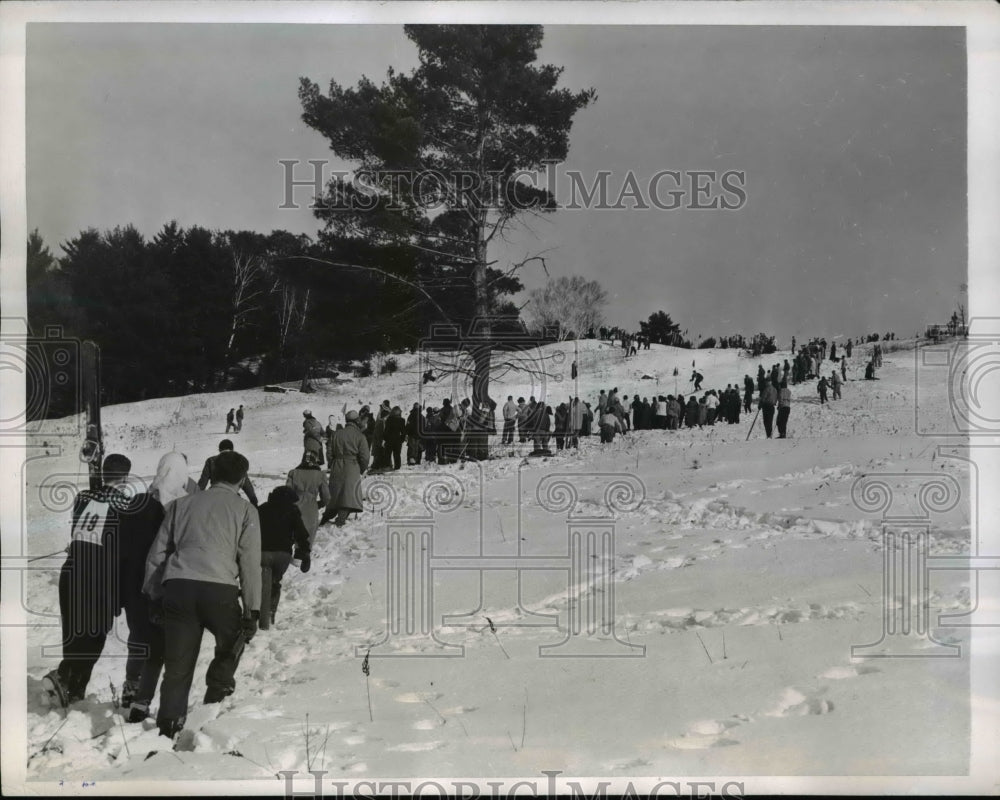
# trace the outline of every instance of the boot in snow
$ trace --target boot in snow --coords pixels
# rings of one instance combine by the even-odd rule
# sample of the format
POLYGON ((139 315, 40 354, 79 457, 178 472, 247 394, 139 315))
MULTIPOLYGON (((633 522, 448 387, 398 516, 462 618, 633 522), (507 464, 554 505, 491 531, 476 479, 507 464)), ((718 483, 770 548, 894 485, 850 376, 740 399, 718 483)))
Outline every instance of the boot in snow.
POLYGON ((127 721, 129 723, 140 723, 149 717, 149 707, 147 703, 135 701, 131 705, 127 721))
POLYGON ((138 681, 135 681, 126 679, 123 683, 121 694, 120 706, 124 709, 129 709, 133 703, 138 687, 138 681))
POLYGON ((177 736, 183 729, 186 718, 183 717, 178 719, 164 719, 158 720, 158 724, 159 734, 168 738, 168 739, 175 740, 177 736))

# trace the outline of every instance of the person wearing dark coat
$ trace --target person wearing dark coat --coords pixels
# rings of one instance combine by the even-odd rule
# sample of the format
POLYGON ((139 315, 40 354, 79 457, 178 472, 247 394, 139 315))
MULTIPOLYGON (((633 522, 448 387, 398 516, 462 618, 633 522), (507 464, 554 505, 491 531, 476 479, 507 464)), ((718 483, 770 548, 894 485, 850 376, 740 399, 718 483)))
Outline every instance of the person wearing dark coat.
POLYGON ((849 339, 845 347, 846 356, 849 358, 852 356, 852 343, 850 339, 849 339))
POLYGON ((62 659, 57 668, 43 677, 43 684, 51 700, 64 708, 84 697, 93 669, 100 657, 115 618, 123 611, 119 574, 120 516, 130 511, 131 504, 122 490, 132 464, 124 455, 110 454, 103 461, 104 485, 96 490, 86 490, 79 493, 73 503, 70 541, 67 558, 60 572, 58 588, 62 633, 62 659))
POLYGON ((688 400, 685 410, 685 425, 689 428, 696 426, 698 423, 699 412, 698 407, 698 403, 694 395, 691 395, 688 400))
POLYGON ((387 460, 391 458, 393 470, 399 470, 401 466, 401 452, 403 443, 406 437, 406 423, 403 418, 400 406, 394 406, 386 419, 383 439, 387 454, 387 460))
POLYGON ((819 394, 821 405, 826 404, 827 400, 827 395, 828 383, 826 377, 822 375, 817 385, 817 390, 819 394))
POLYGON ((778 402, 776 423, 778 432, 778 438, 786 438, 787 430, 787 423, 790 413, 790 409, 791 393, 787 386, 787 382, 782 382, 781 386, 778 393, 778 402))
POLYGON ((228 434, 230 430, 237 431, 237 427, 235 421, 235 409, 231 408, 227 414, 226 419, 226 428, 225 433, 228 434))
POLYGON ((566 403, 560 403, 555 412, 555 438, 557 451, 564 449, 565 440, 568 434, 568 428, 569 410, 566 403))
POLYGON ((314 452, 317 456, 317 461, 321 466, 324 462, 324 447, 323 428, 320 422, 313 416, 311 411, 307 410, 303 412, 304 419, 303 424, 303 446, 305 450, 314 452))
POLYGON ((438 463, 443 465, 455 463, 461 450, 459 429, 460 421, 455 409, 448 398, 445 398, 438 415, 439 419, 437 430, 440 438, 437 445, 438 463))
POLYGON ((320 507, 326 508, 330 504, 331 490, 312 450, 305 450, 300 464, 289 472, 285 484, 294 490, 298 498, 297 506, 304 524, 308 532, 310 550, 319 524, 320 507))
POLYGON ((146 559, 164 517, 165 507, 177 499, 199 489, 190 486, 187 462, 182 454, 170 451, 160 459, 155 477, 148 492, 136 496, 129 511, 121 517, 121 569, 120 582, 124 609, 129 629, 126 677, 121 696, 121 706, 129 710, 128 722, 140 723, 149 716, 149 706, 153 701, 164 663, 163 607, 152 603, 143 592, 146 559))
POLYGON ((420 445, 426 456, 427 463, 431 464, 437 462, 438 452, 438 445, 437 436, 440 425, 440 420, 437 412, 433 407, 428 407, 425 412, 423 423, 423 428, 420 434, 420 445))
POLYGON ((412 408, 407 418, 405 426, 405 432, 407 447, 407 466, 419 465, 421 462, 422 448, 420 435, 421 419, 421 413, 419 403, 414 403, 412 408))
POLYGON ((390 455, 385 443, 385 424, 390 412, 384 408, 380 408, 376 422, 375 420, 373 435, 371 441, 371 470, 381 470, 390 467, 390 455))
MULTIPOLYGON (((218 455, 208 457, 203 466, 202 472, 197 483, 198 489, 203 490, 207 489, 212 479, 213 468, 218 455)), ((247 475, 241 486, 241 490, 246 496, 249 501, 254 507, 258 507, 258 500, 252 483, 249 475, 247 475)), ((230 452, 234 450, 234 446, 231 440, 225 439, 219 442, 218 449, 219 453, 230 452)))
POLYGON ((768 383, 765 387, 759 399, 759 407, 762 415, 766 438, 772 438, 772 426, 776 405, 778 401, 778 391, 772 384, 768 383))
POLYGON ((330 466, 330 497, 324 517, 325 522, 336 513, 335 523, 339 528, 345 524, 350 513, 362 511, 361 477, 368 468, 370 456, 367 440, 358 427, 359 413, 352 410, 347 413, 345 428, 335 433, 333 449, 334 460, 330 466))
POLYGON ((281 592, 281 582, 293 558, 299 561, 301 572, 306 573, 311 569, 311 549, 309 532, 304 524, 298 505, 300 499, 294 488, 287 486, 277 486, 269 493, 268 498, 258 509, 260 524, 261 546, 262 595, 260 621, 260 628, 265 631, 274 623, 281 592))

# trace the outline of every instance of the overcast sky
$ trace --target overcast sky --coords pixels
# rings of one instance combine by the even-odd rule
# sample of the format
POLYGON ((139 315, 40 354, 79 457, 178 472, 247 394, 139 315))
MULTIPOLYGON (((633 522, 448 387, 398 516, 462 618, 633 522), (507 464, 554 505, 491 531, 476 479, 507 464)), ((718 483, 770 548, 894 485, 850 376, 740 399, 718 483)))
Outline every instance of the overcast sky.
MULTIPOLYGON (((597 102, 576 116, 564 171, 577 170, 589 184, 604 169, 613 198, 630 170, 643 189, 659 170, 738 170, 746 173, 746 204, 738 210, 564 209, 514 233, 509 244, 491 254, 505 263, 545 250, 551 274, 579 274, 600 280, 612 294, 608 319, 628 327, 663 308, 694 337, 741 332, 832 336, 891 330, 908 336, 931 322, 947 321, 967 275, 965 29, 900 27, 678 27, 548 26, 539 60, 564 66, 563 87, 597 89, 597 102)), ((416 50, 396 26, 36 24, 27 26, 27 190, 29 230, 36 227, 53 250, 88 226, 103 229, 130 222, 150 237, 169 220, 221 229, 317 231, 306 188, 297 192, 301 210, 279 210, 284 197, 281 159, 333 159, 323 139, 300 121, 298 77, 352 86, 363 74, 380 83, 389 67, 407 71, 416 65, 416 50)), ((545 278, 537 269, 523 277, 531 287, 545 278)), ((556 186, 560 201, 569 202, 566 180, 556 186)))

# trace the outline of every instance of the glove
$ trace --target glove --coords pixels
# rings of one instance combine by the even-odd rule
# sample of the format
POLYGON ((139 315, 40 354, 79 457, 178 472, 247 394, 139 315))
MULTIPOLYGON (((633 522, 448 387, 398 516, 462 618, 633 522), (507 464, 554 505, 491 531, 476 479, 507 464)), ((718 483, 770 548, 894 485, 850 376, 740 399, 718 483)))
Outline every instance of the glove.
POLYGON ((248 616, 244 616, 242 622, 242 630, 246 643, 252 640, 258 629, 259 616, 260 612, 257 610, 251 610, 248 616))
POLYGON ((296 560, 300 561, 300 569, 302 573, 308 573, 311 567, 311 556, 310 551, 299 548, 297 548, 293 557, 296 560))

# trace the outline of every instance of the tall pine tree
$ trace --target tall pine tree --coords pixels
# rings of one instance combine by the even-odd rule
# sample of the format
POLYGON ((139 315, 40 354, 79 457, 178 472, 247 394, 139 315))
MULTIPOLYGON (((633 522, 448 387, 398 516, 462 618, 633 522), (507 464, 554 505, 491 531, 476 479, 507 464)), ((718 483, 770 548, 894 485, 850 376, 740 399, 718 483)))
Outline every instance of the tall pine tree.
POLYGON ((476 403, 489 402, 490 367, 497 313, 513 309, 502 298, 522 288, 514 269, 499 270, 489 258, 489 249, 521 215, 556 209, 555 195, 522 178, 566 159, 573 116, 596 97, 592 89, 575 92, 557 87, 562 67, 535 64, 543 35, 541 26, 460 25, 408 26, 404 32, 418 49, 420 66, 407 76, 390 71, 381 87, 364 77, 355 88, 344 88, 332 80, 326 95, 310 80, 302 78, 299 91, 304 121, 324 136, 337 156, 354 164, 365 184, 333 178, 315 214, 325 223, 325 236, 331 249, 352 240, 355 253, 362 242, 370 258, 353 264, 380 269, 384 248, 406 248, 411 257, 398 259, 401 282, 411 288, 411 304, 424 310, 423 321, 446 320, 463 324, 467 333, 475 321, 473 398, 476 403))

